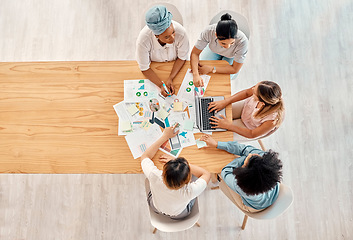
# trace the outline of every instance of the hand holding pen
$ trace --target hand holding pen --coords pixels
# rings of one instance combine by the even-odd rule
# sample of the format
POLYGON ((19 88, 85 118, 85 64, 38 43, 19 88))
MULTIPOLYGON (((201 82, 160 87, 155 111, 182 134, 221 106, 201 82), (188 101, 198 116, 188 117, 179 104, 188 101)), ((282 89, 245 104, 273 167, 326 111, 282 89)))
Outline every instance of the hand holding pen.
POLYGON ((174 94, 174 88, 172 84, 173 83, 169 81, 168 80, 166 85, 162 80, 162 84, 164 91, 162 91, 162 95, 165 96, 165 95, 170 96, 174 94))
POLYGON ((163 87, 165 91, 168 95, 170 95, 170 91, 169 93, 167 86, 166 88, 166 84, 162 81, 163 87))

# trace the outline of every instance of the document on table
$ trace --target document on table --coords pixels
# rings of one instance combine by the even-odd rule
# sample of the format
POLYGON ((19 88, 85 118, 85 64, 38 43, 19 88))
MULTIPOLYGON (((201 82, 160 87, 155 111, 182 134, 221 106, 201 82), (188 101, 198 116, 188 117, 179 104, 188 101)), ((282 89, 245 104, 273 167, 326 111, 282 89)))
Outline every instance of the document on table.
POLYGON ((184 129, 184 127, 183 125, 185 121, 189 119, 186 112, 174 112, 174 113, 168 116, 169 125, 172 126, 173 126, 177 123, 181 124, 180 125, 179 129, 184 129))
POLYGON ((122 101, 114 105, 113 107, 119 118, 119 120, 126 121, 128 121, 132 122, 133 120, 131 114, 128 112, 126 104, 122 101))
POLYGON ((142 79, 138 80, 124 80, 124 101, 127 102, 148 102, 149 99, 153 98, 157 98, 158 94, 160 93, 160 89, 153 83, 150 80, 146 79, 142 79))
POLYGON ((145 128, 141 126, 143 122, 144 121, 133 121, 131 124, 130 122, 131 126, 131 129, 132 127, 131 131, 124 131, 124 129, 125 128, 121 127, 125 125, 123 124, 127 124, 119 118, 118 130, 118 134, 119 136, 123 136, 135 131, 139 131, 141 128, 144 129, 145 129, 145 128))
MULTIPOLYGON (((195 87, 193 83, 193 76, 191 72, 190 73, 191 69, 188 69, 186 73, 184 78, 177 95, 179 101, 185 101, 190 104, 194 105, 195 101, 195 87)), ((208 75, 201 75, 201 79, 202 78, 204 82, 204 86, 202 87, 196 88, 196 92, 200 95, 198 96, 203 96, 205 92, 211 77, 208 75)))
POLYGON ((194 145, 196 144, 193 132, 192 130, 190 131, 186 128, 190 127, 190 121, 193 126, 193 121, 188 118, 187 113, 188 112, 175 112, 168 117, 168 119, 170 126, 172 126, 177 123, 181 124, 180 125, 179 129, 180 129, 178 136, 178 141, 179 141, 182 148, 194 145))
POLYGON ((165 97, 160 94, 157 94, 159 95, 155 98, 160 102, 160 105, 166 109, 167 110, 168 110, 177 98, 177 96, 173 94, 173 95, 165 97))
POLYGON ((141 126, 141 124, 144 120, 149 119, 151 118, 152 114, 152 113, 149 108, 147 103, 142 102, 130 103, 126 103, 123 101, 119 103, 114 105, 113 107, 117 114, 119 118, 118 135, 125 135, 129 132, 124 130, 123 126, 127 126, 127 121, 129 121, 131 125, 132 129, 129 131, 134 131, 138 130, 141 126), (129 111, 129 109, 134 109, 134 111, 129 111))
POLYGON ((191 146, 196 145, 196 142, 194 136, 193 131, 182 131, 178 134, 180 142, 182 147, 183 148, 191 146))
POLYGON ((169 138, 166 142, 161 145, 159 149, 165 153, 174 157, 177 158, 181 152, 183 148, 181 148, 183 147, 176 149, 173 150, 170 142, 170 140, 169 138))
POLYGON ((135 159, 141 156, 146 150, 149 147, 157 140, 162 136, 162 132, 160 128, 157 124, 152 124, 147 131, 141 128, 142 129, 132 132, 125 136, 125 138, 132 154, 134 158, 135 159))

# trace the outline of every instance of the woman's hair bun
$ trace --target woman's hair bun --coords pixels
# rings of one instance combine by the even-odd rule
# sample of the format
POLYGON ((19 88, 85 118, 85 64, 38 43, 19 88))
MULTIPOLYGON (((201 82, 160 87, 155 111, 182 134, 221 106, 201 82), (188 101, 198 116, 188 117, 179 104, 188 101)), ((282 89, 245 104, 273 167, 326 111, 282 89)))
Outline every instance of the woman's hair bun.
POLYGON ((221 21, 227 20, 231 20, 232 18, 232 16, 230 14, 226 13, 221 16, 221 21))

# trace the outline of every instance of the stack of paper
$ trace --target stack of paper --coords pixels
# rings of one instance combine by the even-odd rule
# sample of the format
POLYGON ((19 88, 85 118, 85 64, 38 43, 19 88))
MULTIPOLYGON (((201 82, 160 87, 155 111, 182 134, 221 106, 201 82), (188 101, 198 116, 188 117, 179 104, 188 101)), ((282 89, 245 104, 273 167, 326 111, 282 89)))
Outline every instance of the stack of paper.
POLYGON ((177 96, 173 95, 169 97, 164 97, 159 93, 160 89, 150 81, 145 79, 137 80, 124 80, 124 101, 118 103, 113 106, 119 118, 118 135, 126 135, 125 138, 134 158, 140 157, 146 149, 162 135, 162 130, 155 122, 164 123, 166 127, 179 123, 179 134, 161 145, 160 149, 174 157, 178 157, 183 148, 197 144, 199 148, 205 146, 204 142, 195 139, 193 133, 198 131, 194 127, 195 119, 194 103, 195 91, 201 96, 205 93, 206 88, 211 76, 202 75, 204 82, 204 87, 200 88, 194 88, 192 75, 189 68, 186 74, 180 88, 177 96), (156 99, 159 103, 160 109, 153 114, 149 108, 148 103, 150 99, 156 99))

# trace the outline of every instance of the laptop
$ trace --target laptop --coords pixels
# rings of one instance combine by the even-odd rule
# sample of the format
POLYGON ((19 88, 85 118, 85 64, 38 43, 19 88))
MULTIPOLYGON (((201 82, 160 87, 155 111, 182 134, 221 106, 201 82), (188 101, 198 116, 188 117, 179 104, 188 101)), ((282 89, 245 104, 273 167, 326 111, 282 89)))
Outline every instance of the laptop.
POLYGON ((218 128, 213 128, 211 127, 215 125, 210 124, 210 122, 209 118, 212 116, 220 117, 221 114, 225 116, 226 116, 226 113, 225 108, 215 113, 215 111, 209 112, 208 108, 210 102, 224 100, 224 96, 205 97, 201 97, 196 94, 195 95, 195 99, 196 119, 196 124, 200 131, 203 132, 213 132, 226 131, 226 129, 218 128))

